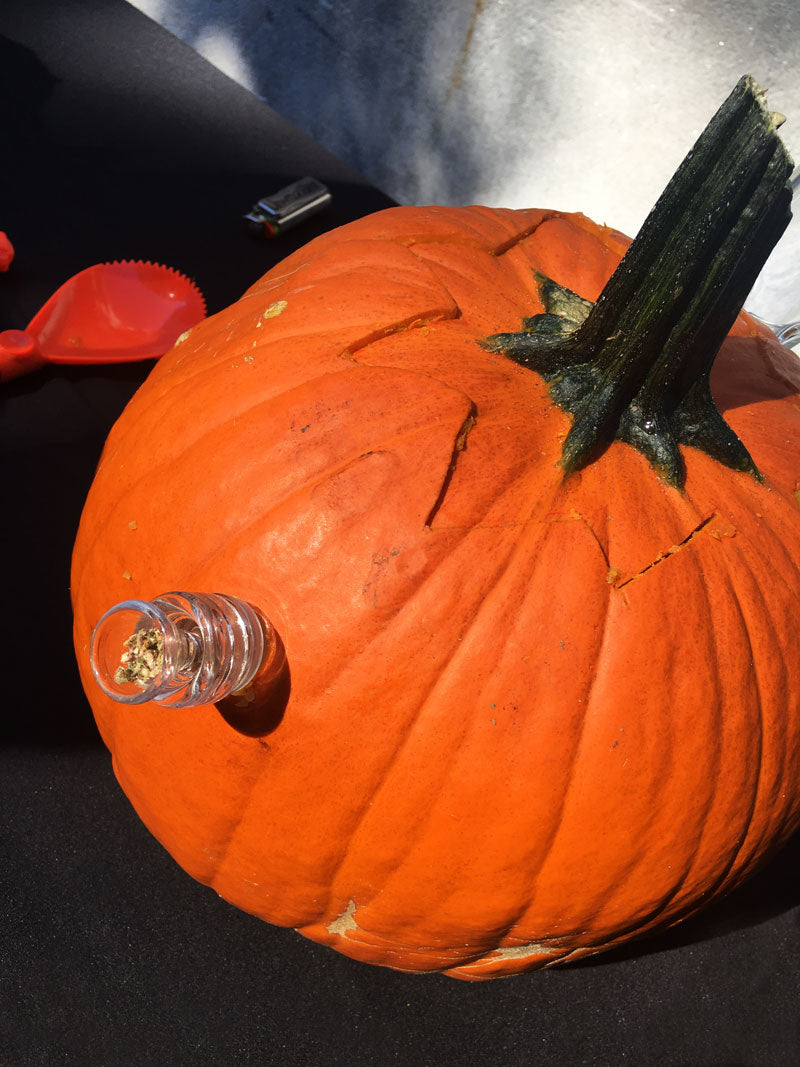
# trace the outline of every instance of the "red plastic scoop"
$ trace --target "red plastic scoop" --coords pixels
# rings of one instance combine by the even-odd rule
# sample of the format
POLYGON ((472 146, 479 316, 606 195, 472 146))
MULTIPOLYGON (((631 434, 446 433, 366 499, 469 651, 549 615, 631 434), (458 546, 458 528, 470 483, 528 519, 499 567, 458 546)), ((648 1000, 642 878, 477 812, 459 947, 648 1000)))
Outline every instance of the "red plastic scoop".
POLYGON ((159 357, 169 350, 181 334, 206 316, 205 302, 198 288, 186 277, 170 268, 146 262, 125 261, 92 266, 73 276, 54 293, 31 321, 26 330, 0 331, 0 379, 8 380, 49 363, 74 364, 127 362, 159 357))

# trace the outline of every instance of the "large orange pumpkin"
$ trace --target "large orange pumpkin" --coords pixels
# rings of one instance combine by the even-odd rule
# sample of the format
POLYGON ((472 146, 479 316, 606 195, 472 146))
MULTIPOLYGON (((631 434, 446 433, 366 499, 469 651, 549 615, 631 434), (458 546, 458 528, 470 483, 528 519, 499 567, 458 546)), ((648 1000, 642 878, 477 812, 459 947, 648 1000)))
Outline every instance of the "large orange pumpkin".
POLYGON ((629 244, 621 234, 577 214, 473 208, 394 208, 321 237, 271 271, 232 307, 197 326, 155 368, 109 436, 77 537, 73 574, 76 650, 86 689, 120 782, 146 825, 189 873, 238 906, 360 960, 481 980, 571 960, 680 919, 739 883, 793 832, 800 819, 800 445, 800 365, 766 328, 742 313, 716 359, 711 385, 716 403, 756 467, 735 471, 698 448, 682 447, 684 488, 658 477, 643 453, 618 439, 565 479, 561 449, 573 423, 540 374, 485 343, 543 308, 541 275, 594 302, 629 244), (152 598, 170 589, 222 592, 243 598, 270 617, 285 646, 291 693, 262 695, 240 712, 115 705, 91 679, 87 652, 93 625, 116 600, 152 598))

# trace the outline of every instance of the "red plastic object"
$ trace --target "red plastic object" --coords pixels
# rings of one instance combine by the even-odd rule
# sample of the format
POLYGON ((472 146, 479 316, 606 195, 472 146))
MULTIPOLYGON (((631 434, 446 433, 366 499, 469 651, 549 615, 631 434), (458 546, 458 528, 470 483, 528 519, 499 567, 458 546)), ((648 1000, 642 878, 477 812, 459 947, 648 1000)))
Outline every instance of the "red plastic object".
POLYGON ((170 268, 146 262, 127 261, 95 265, 74 275, 55 292, 31 321, 25 331, 9 330, 0 333, 0 379, 5 380, 24 374, 48 363, 75 364, 127 362, 159 357, 170 348, 181 334, 206 316, 205 302, 198 288, 188 278, 170 268))
POLYGON ((14 257, 14 249, 12 244, 5 232, 0 231, 0 272, 4 272, 8 270, 14 257))

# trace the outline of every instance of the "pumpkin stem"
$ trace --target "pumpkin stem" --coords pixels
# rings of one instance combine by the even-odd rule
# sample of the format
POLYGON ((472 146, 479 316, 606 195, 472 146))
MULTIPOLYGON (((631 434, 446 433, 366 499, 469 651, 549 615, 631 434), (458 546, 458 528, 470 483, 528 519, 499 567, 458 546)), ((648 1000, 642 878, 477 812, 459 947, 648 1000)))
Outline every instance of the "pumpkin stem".
POLYGON ((548 381, 554 401, 574 416, 560 462, 567 475, 592 461, 616 437, 637 448, 669 484, 681 488, 686 476, 678 445, 692 445, 728 466, 760 477, 748 451, 722 418, 712 399, 709 380, 712 363, 766 260, 790 220, 792 162, 776 130, 784 118, 766 110, 765 93, 750 76, 743 76, 675 173, 594 306, 550 279, 536 278, 546 313, 524 320, 522 333, 496 334, 481 343, 540 373, 548 381))

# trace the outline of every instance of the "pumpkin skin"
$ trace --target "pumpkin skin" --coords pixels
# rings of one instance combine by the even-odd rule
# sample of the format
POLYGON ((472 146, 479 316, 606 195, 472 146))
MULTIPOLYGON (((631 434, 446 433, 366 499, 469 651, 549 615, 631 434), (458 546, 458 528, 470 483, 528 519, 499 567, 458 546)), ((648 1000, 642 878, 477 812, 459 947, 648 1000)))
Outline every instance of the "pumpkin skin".
POLYGON ((678 921, 737 885, 791 834, 800 821, 800 506, 800 365, 766 328, 743 313, 715 361, 714 399, 764 475, 763 484, 687 447, 685 492, 663 484, 636 450, 616 441, 591 465, 565 479, 557 461, 570 422, 537 374, 475 343, 541 310, 534 270, 594 301, 629 243, 621 234, 578 215, 474 208, 392 208, 317 239, 272 270, 230 308, 198 325, 157 365, 110 434, 77 534, 72 575, 76 650, 84 685, 120 783, 148 828, 188 872, 237 906, 360 960, 414 972, 441 971, 462 979, 487 979, 573 960, 678 921), (213 706, 182 710, 116 705, 94 684, 87 656, 92 627, 110 604, 133 597, 148 600, 172 588, 221 592, 246 599, 270 618, 284 643, 292 688, 282 712, 260 738, 235 727, 213 706))

